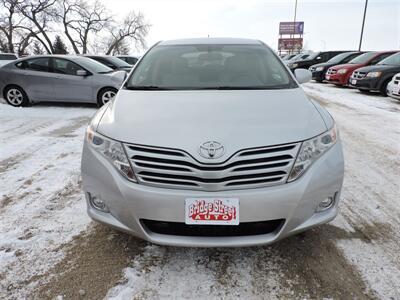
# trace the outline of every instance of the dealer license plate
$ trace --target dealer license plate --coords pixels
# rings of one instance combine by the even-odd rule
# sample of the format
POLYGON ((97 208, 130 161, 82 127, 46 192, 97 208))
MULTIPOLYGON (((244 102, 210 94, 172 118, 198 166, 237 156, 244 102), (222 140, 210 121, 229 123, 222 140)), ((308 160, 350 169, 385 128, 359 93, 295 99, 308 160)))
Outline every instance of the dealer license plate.
POLYGON ((239 225, 239 198, 187 198, 185 201, 185 223, 192 225, 239 225))

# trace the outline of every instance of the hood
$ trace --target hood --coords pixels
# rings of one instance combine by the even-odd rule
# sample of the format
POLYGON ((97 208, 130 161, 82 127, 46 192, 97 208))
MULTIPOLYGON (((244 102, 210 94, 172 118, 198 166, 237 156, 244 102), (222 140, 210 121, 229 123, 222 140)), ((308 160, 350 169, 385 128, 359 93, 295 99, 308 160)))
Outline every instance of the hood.
POLYGON ((324 62, 326 63, 321 63, 312 65, 311 67, 315 68, 319 67, 323 67, 325 68, 333 66, 335 66, 335 63, 334 63, 324 62))
POLYGON ((375 72, 377 71, 382 72, 386 72, 395 73, 400 72, 400 66, 398 65, 371 65, 373 66, 368 66, 360 68, 357 71, 369 73, 367 72, 375 72))
POLYGON ((353 70, 357 69, 364 66, 364 64, 339 64, 341 65, 336 65, 332 67, 331 68, 335 70, 338 70, 343 68, 353 70))
POLYGON ((98 132, 113 139, 129 143, 185 150, 200 161, 208 162, 198 154, 198 149, 201 144, 208 141, 216 141, 224 145, 226 153, 222 158, 212 161, 217 163, 225 159, 241 149, 282 144, 305 140, 328 130, 319 112, 300 88, 281 90, 248 90, 214 91, 210 90, 196 91, 144 91, 120 90, 114 102, 110 104, 103 116, 97 128, 98 132))

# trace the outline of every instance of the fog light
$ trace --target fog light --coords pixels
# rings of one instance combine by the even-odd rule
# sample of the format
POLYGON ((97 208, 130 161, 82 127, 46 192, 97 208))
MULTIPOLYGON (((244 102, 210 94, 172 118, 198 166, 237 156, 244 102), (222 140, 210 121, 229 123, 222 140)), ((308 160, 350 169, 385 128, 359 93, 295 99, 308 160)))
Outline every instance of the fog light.
POLYGON ((89 194, 90 203, 94 208, 103 212, 109 212, 109 210, 107 206, 106 205, 103 200, 102 201, 99 197, 93 196, 92 196, 89 194))
POLYGON ((316 210, 318 212, 323 211, 328 209, 332 206, 334 202, 334 198, 332 197, 328 197, 326 198, 320 202, 316 210))

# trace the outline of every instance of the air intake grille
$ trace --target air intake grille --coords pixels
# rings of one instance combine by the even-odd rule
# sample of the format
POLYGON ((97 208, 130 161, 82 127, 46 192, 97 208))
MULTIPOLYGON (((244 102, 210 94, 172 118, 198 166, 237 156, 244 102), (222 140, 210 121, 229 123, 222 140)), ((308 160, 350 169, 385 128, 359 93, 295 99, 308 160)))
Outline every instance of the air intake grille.
POLYGON ((150 231, 155 233, 167 235, 186 236, 209 237, 241 236, 261 235, 276 232, 281 228, 285 221, 284 219, 255 222, 243 222, 238 225, 233 226, 227 225, 188 225, 184 223, 147 220, 142 219, 141 222, 150 231))
POLYGON ((354 71, 352 74, 351 78, 354 79, 361 79, 365 77, 367 73, 366 72, 354 71))
POLYGON ((249 149, 241 150, 224 162, 219 164, 207 164, 201 163, 185 152, 177 149, 168 149, 146 146, 124 144, 132 165, 140 183, 153 186, 180 189, 188 189, 208 191, 215 191, 235 189, 254 188, 285 183, 296 157, 300 143, 286 145, 249 149))

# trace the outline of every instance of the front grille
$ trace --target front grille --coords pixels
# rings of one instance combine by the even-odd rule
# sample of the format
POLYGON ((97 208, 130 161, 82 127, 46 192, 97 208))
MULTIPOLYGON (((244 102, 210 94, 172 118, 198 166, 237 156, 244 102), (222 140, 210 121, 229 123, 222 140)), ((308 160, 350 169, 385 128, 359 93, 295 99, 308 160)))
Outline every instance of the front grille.
POLYGON ((314 72, 316 68, 317 67, 310 67, 309 70, 310 72, 314 72))
POLYGON ((142 219, 141 222, 146 229, 154 233, 166 235, 186 236, 209 237, 223 237, 242 236, 261 235, 276 232, 281 228, 284 223, 284 219, 254 222, 244 222, 237 225, 188 225, 184 223, 174 222, 169 222, 150 220, 142 219))
POLYGON ((245 149, 236 153, 223 163, 215 164, 207 164, 199 162, 183 150, 175 149, 167 149, 155 147, 125 144, 125 148, 139 182, 142 184, 160 187, 182 189, 189 189, 209 191, 216 191, 233 189, 254 188, 285 183, 288 175, 292 167, 300 146, 300 143, 259 148, 245 149))
POLYGON ((365 77, 367 73, 366 72, 354 71, 352 74, 351 78, 354 79, 361 79, 365 77))
POLYGON ((327 75, 332 75, 337 73, 337 70, 333 69, 330 68, 330 70, 329 68, 326 74, 327 75))

